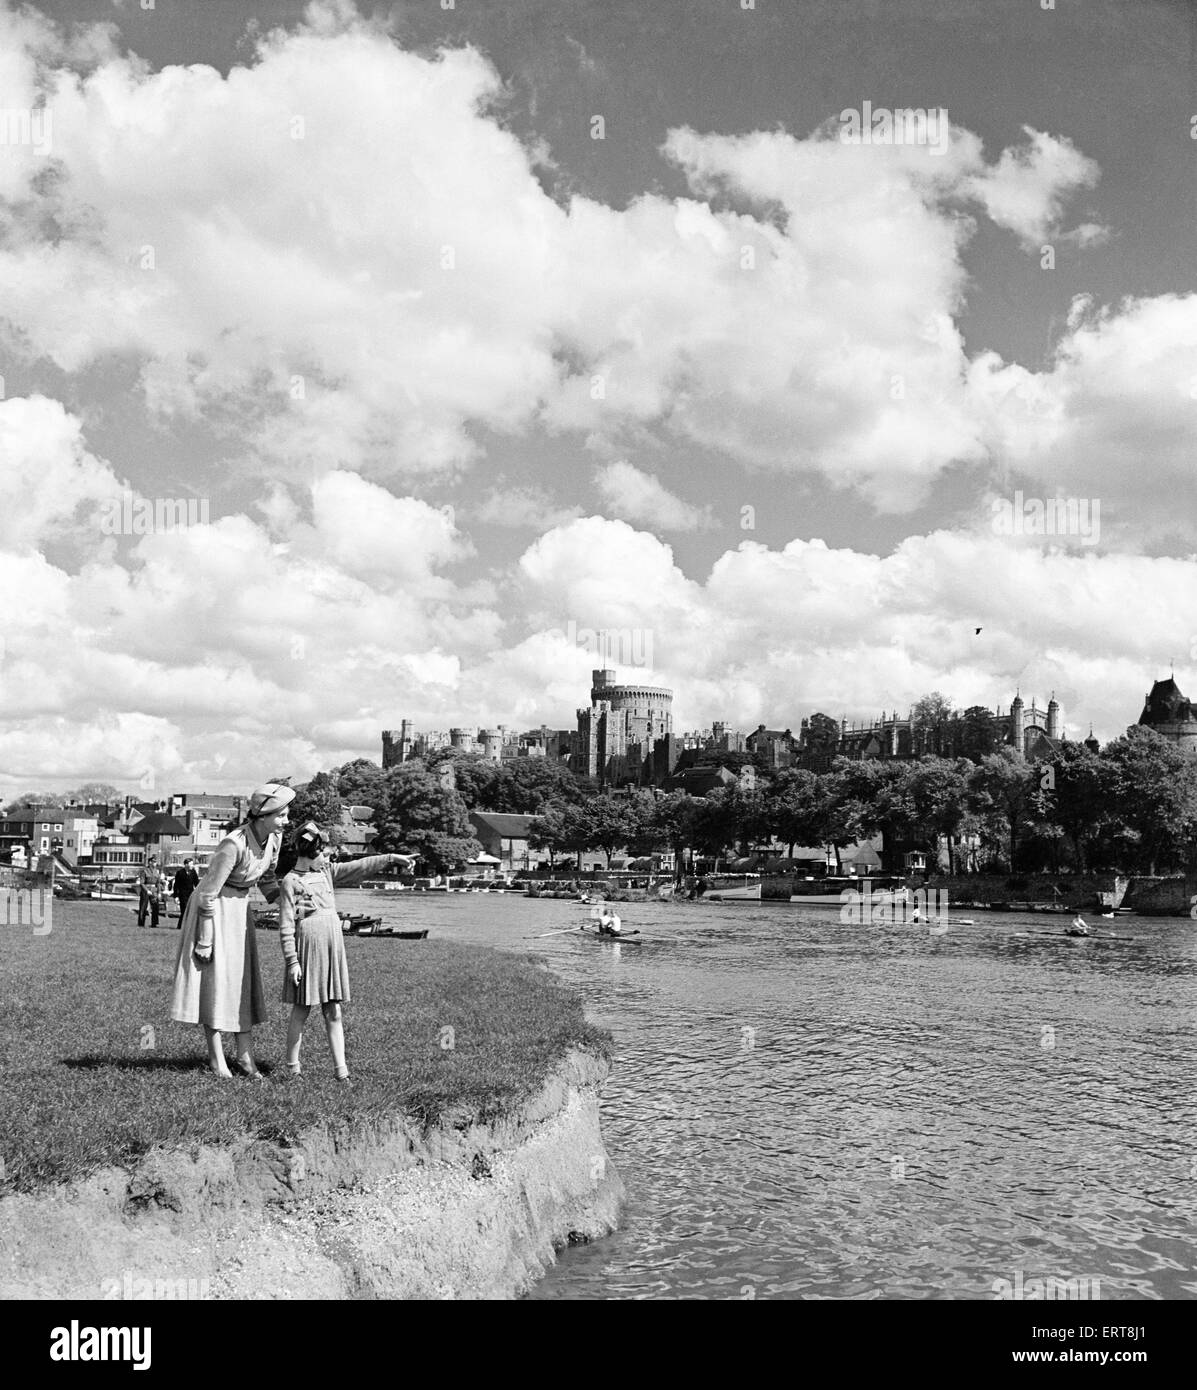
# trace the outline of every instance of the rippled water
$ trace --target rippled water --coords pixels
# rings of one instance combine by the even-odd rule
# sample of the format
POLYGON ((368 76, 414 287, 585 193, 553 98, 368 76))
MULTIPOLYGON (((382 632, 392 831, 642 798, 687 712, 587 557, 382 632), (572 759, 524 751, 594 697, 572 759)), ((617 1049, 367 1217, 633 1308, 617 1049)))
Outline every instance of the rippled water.
POLYGON ((1117 943, 1015 933, 1059 930, 1057 917, 983 913, 937 937, 915 926, 846 926, 835 908, 737 904, 625 904, 623 927, 643 930, 640 945, 566 935, 526 938, 586 920, 581 904, 494 894, 395 899, 343 892, 342 905, 430 927, 435 936, 535 952, 585 997, 589 1016, 616 1036, 616 1062, 602 1099, 604 1142, 630 1194, 623 1228, 609 1239, 567 1251, 531 1296, 538 1299, 650 1297, 991 1298, 994 1279, 1099 1278, 1102 1300, 1197 1296, 1197 925, 1185 919, 1093 919, 1090 924, 1134 938, 1117 943))

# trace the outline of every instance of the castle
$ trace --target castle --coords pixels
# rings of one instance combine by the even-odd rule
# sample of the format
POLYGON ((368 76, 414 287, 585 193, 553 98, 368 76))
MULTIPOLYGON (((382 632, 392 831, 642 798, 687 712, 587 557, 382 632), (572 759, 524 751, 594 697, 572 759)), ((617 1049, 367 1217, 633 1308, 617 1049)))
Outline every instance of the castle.
MULTIPOLYGON (((968 717, 973 711, 955 711, 933 723, 917 723, 912 712, 903 720, 896 711, 865 727, 841 722, 840 737, 833 754, 854 759, 891 758, 917 758, 928 754, 948 758, 967 756, 978 750, 969 745, 980 723, 988 726, 987 740, 993 748, 1009 746, 1030 762, 1047 755, 1061 740, 1061 709, 1053 694, 1044 710, 1037 707, 1033 697, 1029 709, 1017 691, 1007 713, 998 708, 991 713, 976 706, 972 722, 968 717)), ((809 725, 805 719, 802 725, 804 735, 809 725)))
POLYGON ((590 707, 577 710, 578 730, 571 766, 573 772, 595 778, 602 786, 656 781, 661 755, 654 757, 659 745, 667 750, 672 740, 672 691, 657 686, 616 684, 614 670, 593 670, 590 707))
POLYGON ((1156 681, 1145 697, 1145 705, 1138 722, 1176 743, 1181 750, 1191 755, 1197 754, 1197 707, 1181 693, 1172 676, 1166 680, 1156 681))

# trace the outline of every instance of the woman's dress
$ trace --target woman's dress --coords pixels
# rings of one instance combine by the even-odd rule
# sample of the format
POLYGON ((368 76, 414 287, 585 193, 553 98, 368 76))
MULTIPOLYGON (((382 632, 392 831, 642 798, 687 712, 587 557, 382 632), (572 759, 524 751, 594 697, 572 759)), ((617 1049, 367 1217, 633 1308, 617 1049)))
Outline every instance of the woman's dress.
POLYGON ((388 854, 321 866, 303 873, 289 872, 281 882, 280 911, 280 938, 285 964, 282 1001, 310 1006, 334 1001, 347 1002, 351 998, 342 927, 335 905, 334 884, 349 886, 387 868, 393 861, 388 854), (292 983, 288 967, 296 959, 302 968, 299 987, 292 983))
POLYGON ((243 1032, 267 1020, 249 892, 257 884, 269 896, 276 886, 274 871, 282 836, 275 832, 261 847, 246 824, 233 830, 217 848, 184 913, 175 972, 171 1017, 180 1023, 201 1023, 220 1032, 243 1032), (206 962, 198 962, 193 954, 196 942, 207 938, 204 918, 211 921, 212 957, 206 962))

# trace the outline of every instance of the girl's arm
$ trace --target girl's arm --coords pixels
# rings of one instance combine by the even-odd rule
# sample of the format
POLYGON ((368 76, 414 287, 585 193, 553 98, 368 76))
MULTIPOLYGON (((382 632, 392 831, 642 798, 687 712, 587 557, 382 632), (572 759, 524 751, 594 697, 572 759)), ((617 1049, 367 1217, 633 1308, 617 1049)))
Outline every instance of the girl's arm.
POLYGON ((279 938, 287 968, 298 964, 298 956, 296 946, 296 919, 294 881, 289 873, 281 882, 279 895, 280 917, 279 938))
POLYGON ((371 855, 351 861, 343 861, 334 863, 329 866, 333 883, 339 886, 351 886, 372 875, 383 871, 396 863, 412 863, 412 856, 396 854, 371 855))
POLYGON ((214 854, 195 892, 198 901, 197 946, 207 948, 212 947, 214 936, 214 919, 217 900, 226 881, 236 864, 239 856, 239 844, 232 836, 223 840, 214 854))

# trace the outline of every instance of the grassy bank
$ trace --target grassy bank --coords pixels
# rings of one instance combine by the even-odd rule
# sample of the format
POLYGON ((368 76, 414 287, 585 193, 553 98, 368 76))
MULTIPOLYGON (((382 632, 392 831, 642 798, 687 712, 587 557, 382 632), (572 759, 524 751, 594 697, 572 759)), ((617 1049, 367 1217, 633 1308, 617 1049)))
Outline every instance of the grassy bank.
POLYGON ((4 1106, 0 1118, 1 1193, 77 1178, 101 1166, 130 1162, 157 1145, 180 1148, 223 1143, 242 1135, 289 1142, 319 1123, 351 1135, 402 1111, 430 1126, 451 1111, 489 1120, 538 1090, 554 1065, 572 1046, 609 1056, 610 1036, 586 1023, 580 1002, 530 958, 449 943, 349 938, 346 943, 353 1001, 345 1007, 347 1051, 354 1087, 335 1081, 319 1009, 313 1009, 305 1035, 303 1082, 289 1080, 282 1063, 288 1007, 280 1001, 282 962, 276 933, 257 933, 270 1021, 255 1029, 255 1050, 267 1081, 219 1081, 207 1071, 201 1028, 173 1023, 168 1015, 178 932, 138 928, 126 904, 55 902, 51 932, 37 936, 27 927, 7 926, 0 938, 0 1037, 4 1051, 4 1106))

